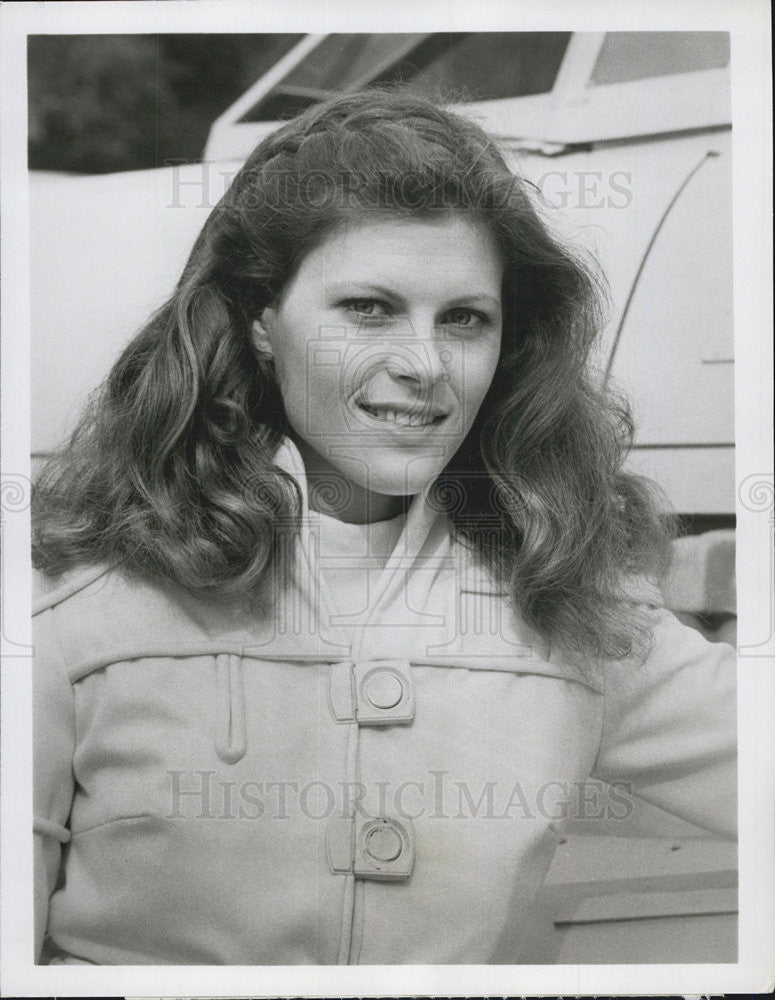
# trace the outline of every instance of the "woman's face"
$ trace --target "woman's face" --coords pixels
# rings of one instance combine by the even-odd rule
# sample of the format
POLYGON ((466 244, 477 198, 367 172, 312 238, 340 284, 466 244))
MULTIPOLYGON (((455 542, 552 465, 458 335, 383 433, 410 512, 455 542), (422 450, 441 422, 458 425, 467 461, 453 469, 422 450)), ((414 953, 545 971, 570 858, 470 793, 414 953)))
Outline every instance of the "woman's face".
POLYGON ((273 307, 266 309, 253 329, 258 348, 272 352, 286 413, 315 493, 341 498, 327 509, 344 521, 362 522, 386 519, 403 509, 405 498, 418 493, 442 471, 465 438, 494 376, 500 350, 502 264, 490 231, 481 223, 458 213, 439 220, 374 219, 343 226, 307 255, 273 307))

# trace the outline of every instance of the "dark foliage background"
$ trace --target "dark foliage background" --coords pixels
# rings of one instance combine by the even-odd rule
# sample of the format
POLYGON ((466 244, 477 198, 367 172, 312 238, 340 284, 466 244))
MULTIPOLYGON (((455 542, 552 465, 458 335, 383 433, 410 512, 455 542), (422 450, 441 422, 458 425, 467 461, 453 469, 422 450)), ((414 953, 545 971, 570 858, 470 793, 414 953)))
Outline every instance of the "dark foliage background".
POLYGON ((200 160, 211 122, 303 36, 299 35, 186 35, 105 35, 29 36, 28 47, 29 124, 29 169, 95 173, 150 168, 184 160, 190 162, 200 160))

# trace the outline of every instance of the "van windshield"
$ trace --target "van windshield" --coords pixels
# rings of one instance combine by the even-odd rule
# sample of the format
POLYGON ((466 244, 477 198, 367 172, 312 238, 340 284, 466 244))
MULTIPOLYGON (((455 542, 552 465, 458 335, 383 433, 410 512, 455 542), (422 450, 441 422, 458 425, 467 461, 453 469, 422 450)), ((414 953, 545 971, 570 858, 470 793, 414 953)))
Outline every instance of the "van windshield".
POLYGON ((269 121, 293 116, 315 102, 374 83, 400 83, 410 90, 421 95, 457 103, 527 96, 551 92, 570 38, 570 32, 479 32, 471 33, 397 34, 329 34, 267 94, 241 117, 242 122, 269 121))

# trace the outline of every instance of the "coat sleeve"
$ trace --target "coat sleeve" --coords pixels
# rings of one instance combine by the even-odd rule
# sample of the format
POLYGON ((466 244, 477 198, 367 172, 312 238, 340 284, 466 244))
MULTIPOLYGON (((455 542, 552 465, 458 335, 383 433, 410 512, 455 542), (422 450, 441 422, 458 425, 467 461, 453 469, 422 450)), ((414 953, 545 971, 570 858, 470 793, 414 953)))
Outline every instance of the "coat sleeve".
POLYGON ((73 689, 68 677, 53 627, 53 611, 47 610, 36 615, 34 622, 35 659, 33 666, 33 773, 35 932, 35 958, 39 960, 47 925, 49 900, 59 880, 62 848, 70 839, 70 832, 67 826, 74 789, 72 761, 75 747, 75 718, 73 689))
POLYGON ((631 786, 634 794, 679 817, 723 837, 735 839, 737 823, 737 759, 736 658, 734 649, 722 643, 708 643, 697 631, 679 623, 669 612, 659 611, 651 649, 643 664, 621 663, 608 665, 605 672, 605 707, 602 737, 594 773, 601 780, 624 782, 631 786))

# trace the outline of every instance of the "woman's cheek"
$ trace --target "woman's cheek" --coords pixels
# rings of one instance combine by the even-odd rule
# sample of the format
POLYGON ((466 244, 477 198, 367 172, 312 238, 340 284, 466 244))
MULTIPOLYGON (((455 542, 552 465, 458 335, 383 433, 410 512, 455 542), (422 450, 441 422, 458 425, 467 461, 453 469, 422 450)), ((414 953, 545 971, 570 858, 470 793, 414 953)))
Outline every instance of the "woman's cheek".
POLYGON ((497 365, 497 356, 490 351, 474 350, 466 354, 464 369, 461 374, 460 387, 461 401, 464 407, 466 424, 472 422, 492 382, 497 365))

